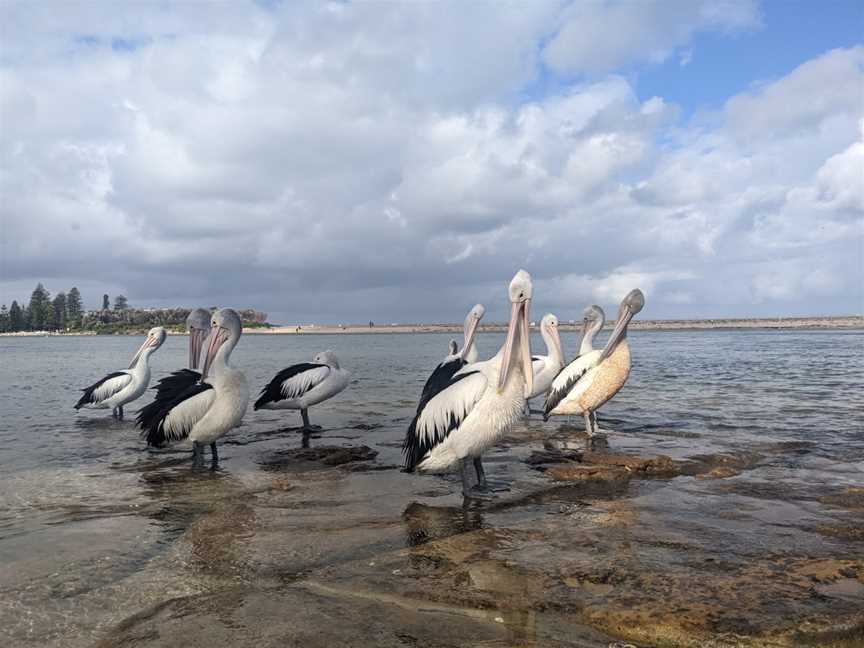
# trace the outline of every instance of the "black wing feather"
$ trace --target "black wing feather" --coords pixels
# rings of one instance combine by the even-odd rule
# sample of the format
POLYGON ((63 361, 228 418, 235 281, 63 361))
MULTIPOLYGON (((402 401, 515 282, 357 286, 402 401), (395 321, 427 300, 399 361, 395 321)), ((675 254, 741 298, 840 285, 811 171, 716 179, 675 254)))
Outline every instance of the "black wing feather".
POLYGON ((427 380, 423 387, 417 409, 417 414, 423 409, 428 401, 449 385, 453 377, 467 362, 459 358, 456 358, 449 361, 439 363, 427 380))
POLYGON ((122 371, 118 371, 110 373, 95 383, 82 390, 84 393, 74 407, 77 410, 89 403, 94 402, 93 397, 93 392, 101 386, 105 382, 109 380, 120 376, 127 375, 127 373, 122 371))
POLYGON ((263 388, 259 397, 255 403, 253 409, 257 410, 264 405, 270 402, 275 402, 289 398, 296 398, 302 395, 302 393, 287 395, 282 391, 282 383, 287 380, 297 375, 309 370, 327 366, 322 364, 314 363, 300 363, 288 367, 278 372, 274 378, 263 388))
MULTIPOLYGON (((140 410, 135 421, 142 430, 141 436, 149 446, 162 447, 170 440, 177 439, 169 439, 164 429, 164 423, 171 410, 182 402, 214 387, 208 383, 193 383, 181 392, 170 392, 166 390, 162 392, 157 392, 155 400, 140 410)), ((190 430, 186 430, 179 438, 184 438, 188 435, 190 430)))
POLYGON ((188 388, 201 380, 201 374, 197 371, 187 369, 183 369, 174 372, 158 381, 157 385, 152 388, 157 391, 157 399, 166 394, 180 394, 188 388))
MULTIPOLYGON (((417 466, 433 448, 447 438, 451 432, 461 424, 462 419, 451 413, 444 430, 437 430, 431 439, 424 435, 418 435, 416 428, 417 424, 424 408, 433 397, 448 387, 457 383, 461 380, 480 372, 472 371, 452 377, 447 383, 437 389, 434 393, 424 394, 427 398, 421 401, 416 414, 409 426, 404 440, 402 449, 404 457, 403 466, 404 472, 413 472, 417 466)), ((439 365, 436 371, 443 365, 439 365)))

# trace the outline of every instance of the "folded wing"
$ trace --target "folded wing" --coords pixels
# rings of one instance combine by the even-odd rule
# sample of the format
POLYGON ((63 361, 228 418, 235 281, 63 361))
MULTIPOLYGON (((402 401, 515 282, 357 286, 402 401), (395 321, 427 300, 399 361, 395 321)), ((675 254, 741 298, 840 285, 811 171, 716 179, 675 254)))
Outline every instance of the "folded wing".
POLYGON ((186 388, 182 393, 174 394, 164 393, 160 399, 158 392, 155 400, 140 410, 136 420, 142 430, 141 435, 150 446, 161 447, 171 442, 187 438, 195 425, 206 413, 211 406, 215 397, 215 391, 209 383, 196 383, 186 388))
POLYGON ((282 370, 263 388, 259 397, 254 404, 255 411, 269 403, 273 403, 283 400, 293 400, 301 397, 315 387, 321 384, 331 373, 330 366, 314 363, 300 363, 282 370))
POLYGON ((406 471, 412 471, 425 458, 428 453, 447 438, 451 432, 459 427, 485 393, 488 382, 485 376, 478 371, 467 371, 463 373, 457 373, 448 381, 447 385, 421 404, 407 431, 403 444, 404 466, 406 471))
POLYGON ((132 377, 128 372, 122 371, 111 373, 101 379, 88 387, 82 390, 84 393, 74 407, 78 409, 89 404, 97 404, 103 402, 118 393, 132 382, 132 377))
POLYGON ((548 417, 562 401, 579 388, 579 383, 589 371, 597 365, 601 354, 600 349, 580 355, 562 369, 553 381, 544 404, 544 419, 548 417))

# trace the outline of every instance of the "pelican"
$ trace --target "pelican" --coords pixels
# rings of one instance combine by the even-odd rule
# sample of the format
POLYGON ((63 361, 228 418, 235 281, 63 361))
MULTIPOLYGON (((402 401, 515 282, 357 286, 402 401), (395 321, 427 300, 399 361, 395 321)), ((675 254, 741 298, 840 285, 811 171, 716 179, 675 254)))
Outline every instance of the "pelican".
POLYGON ((545 393, 550 389, 553 380, 563 368, 565 363, 559 332, 559 320, 554 314, 548 313, 541 319, 540 332, 547 348, 548 354, 544 356, 535 356, 532 360, 534 388, 526 397, 526 401, 545 393))
POLYGON ((511 314, 506 341, 500 351, 490 360, 466 365, 454 374, 447 383, 432 396, 421 402, 416 415, 409 426, 403 445, 404 469, 408 472, 417 471, 433 473, 446 472, 461 463, 463 495, 470 497, 474 490, 481 492, 489 490, 481 460, 481 454, 503 436, 520 416, 526 393, 533 391, 533 375, 530 350, 529 312, 533 289, 530 275, 522 269, 514 277, 509 286, 511 314), (479 484, 472 490, 469 462, 473 462, 479 484))
POLYGON ((332 351, 328 350, 317 354, 311 363, 302 363, 293 365, 279 372, 262 390, 260 396, 254 404, 254 409, 300 409, 303 424, 302 428, 303 432, 317 431, 322 428, 310 424, 308 416, 308 408, 329 399, 345 389, 350 381, 350 373, 341 368, 336 356, 332 351))
POLYGON ((149 356, 162 345, 166 337, 165 329, 159 326, 150 329, 145 340, 134 356, 127 370, 110 373, 97 382, 82 390, 84 393, 74 407, 78 410, 83 407, 102 409, 112 408, 112 416, 123 421, 123 406, 139 398, 147 389, 150 379, 149 356))
POLYGON ((579 353, 577 358, 594 350, 593 343, 594 338, 602 329, 605 323, 605 314, 601 307, 597 305, 591 305, 583 311, 582 338, 579 353))
POLYGON ((181 369, 159 380, 154 388, 157 392, 156 398, 164 398, 166 394, 178 394, 201 380, 201 375, 198 370, 201 353, 205 341, 210 331, 210 311, 203 308, 196 308, 189 313, 186 322, 186 327, 189 334, 188 363, 188 369, 181 369))
POLYGON ((475 304, 466 316, 463 327, 464 334, 462 351, 459 352, 455 340, 450 341, 450 352, 434 370, 425 383, 421 393, 420 403, 423 404, 445 387, 454 374, 464 366, 477 361, 478 353, 474 343, 480 322, 485 314, 485 307, 481 304, 475 304))
POLYGON ((551 415, 570 414, 584 414, 586 429, 589 438, 597 433, 596 411, 617 393, 626 382, 630 372, 631 364, 630 349, 626 338, 628 323, 644 306, 644 294, 635 288, 622 301, 615 327, 602 351, 594 351, 581 355, 563 369, 555 379, 544 406, 544 421, 551 415))
POLYGON ((239 425, 246 410, 249 394, 247 382, 243 372, 229 365, 230 355, 242 335, 242 324, 240 318, 233 309, 221 309, 213 313, 210 321, 211 329, 206 342, 207 349, 200 381, 189 386, 179 394, 166 392, 140 411, 136 419, 149 446, 161 447, 168 443, 188 438, 192 440, 194 467, 203 466, 203 449, 205 444, 210 444, 213 467, 218 463, 216 440, 239 425))

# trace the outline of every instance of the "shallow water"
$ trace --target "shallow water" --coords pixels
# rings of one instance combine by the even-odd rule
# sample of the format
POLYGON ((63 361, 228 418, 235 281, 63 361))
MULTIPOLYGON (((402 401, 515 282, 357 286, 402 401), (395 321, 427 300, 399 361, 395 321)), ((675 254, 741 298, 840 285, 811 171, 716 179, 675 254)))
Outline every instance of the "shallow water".
MULTIPOLYGON (((79 389, 109 371, 124 367, 141 340, 127 337, 0 338, 0 395, 0 642, 4 645, 120 645, 131 640, 160 645, 196 626, 172 606, 192 601, 193 616, 223 623, 208 640, 259 641, 262 633, 311 645, 429 643, 429 623, 448 626, 433 637, 444 645, 603 645, 620 638, 687 646, 688 638, 735 636, 792 637, 794 616, 830 630, 864 607, 864 538, 859 490, 864 484, 864 331, 634 331, 630 335, 634 364, 630 382, 599 415, 609 443, 598 454, 667 455, 682 467, 677 476, 632 478, 617 471, 586 482, 556 482, 537 468, 536 453, 584 445, 578 433, 556 421, 528 420, 487 457, 487 472, 511 488, 492 503, 463 507, 458 480, 399 473, 400 444, 424 379, 446 350, 448 335, 244 336, 231 361, 245 371, 254 393, 279 369, 331 347, 354 376, 348 390, 310 414, 326 430, 301 454, 297 412, 247 412, 243 425, 223 440, 218 472, 192 472, 187 447, 147 451, 130 421, 114 422, 107 411, 73 411, 79 389), (353 621, 352 632, 344 637, 324 623, 329 614, 353 621), (684 598, 703 603, 661 607, 696 582, 704 589, 684 598), (729 617, 725 596, 746 606, 748 611, 729 617), (355 454, 334 459, 334 445, 355 454), (811 574, 834 560, 835 572, 811 574), (294 618, 285 609, 305 609, 294 618)), ((187 338, 171 336, 152 359, 154 379, 183 364, 187 338)), ((481 357, 496 350, 504 335, 481 334, 481 357)), ((577 348, 576 335, 563 334, 565 351, 577 348)), ((854 630, 836 641, 856 641, 854 630)))

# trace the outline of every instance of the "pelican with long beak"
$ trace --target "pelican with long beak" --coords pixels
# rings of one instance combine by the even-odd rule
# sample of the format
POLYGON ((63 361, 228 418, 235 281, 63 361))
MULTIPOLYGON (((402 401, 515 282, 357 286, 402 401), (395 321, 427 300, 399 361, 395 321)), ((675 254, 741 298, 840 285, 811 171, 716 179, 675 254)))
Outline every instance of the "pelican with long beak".
POLYGON ((446 472, 457 466, 461 467, 463 494, 467 497, 489 490, 481 459, 482 454, 508 432, 520 416, 526 394, 533 390, 533 374, 530 349, 530 306, 533 290, 531 276, 521 269, 509 284, 511 312, 505 344, 492 359, 464 365, 434 394, 420 402, 416 415, 409 426, 403 445, 404 470, 437 473, 446 472), (471 467, 472 463, 479 483, 472 485, 471 467))
POLYGON ((554 379, 566 364, 559 332, 559 320, 554 314, 548 313, 542 319, 540 325, 540 332, 547 348, 547 355, 532 357, 532 363, 534 379, 533 391, 527 395, 526 400, 545 394, 550 388, 554 379))
POLYGON ((82 390, 84 393, 74 407, 77 411, 83 407, 101 409, 112 409, 112 415, 119 420, 123 419, 123 406, 139 398, 146 390, 149 384, 151 374, 149 364, 149 356, 165 342, 167 332, 161 327, 154 327, 148 333, 146 338, 134 356, 127 369, 110 373, 95 383, 82 390))
POLYGON ((200 380, 172 398, 164 401, 157 400, 141 410, 137 420, 148 445, 161 447, 171 442, 188 439, 192 441, 194 466, 199 467, 203 465, 204 446, 210 444, 213 468, 219 463, 215 441, 239 425, 246 410, 249 397, 248 385, 243 372, 231 366, 229 359, 242 334, 242 323, 240 318, 233 309, 221 309, 213 313, 210 320, 210 332, 205 343, 206 352, 200 380))
POLYGON ((544 421, 553 415, 584 414, 586 431, 590 438, 597 434, 596 411, 619 392, 628 379, 631 368, 631 355, 626 337, 629 321, 644 308, 644 294, 635 288, 622 301, 615 327, 602 351, 594 351, 581 355, 563 369, 555 379, 544 405, 544 421))

